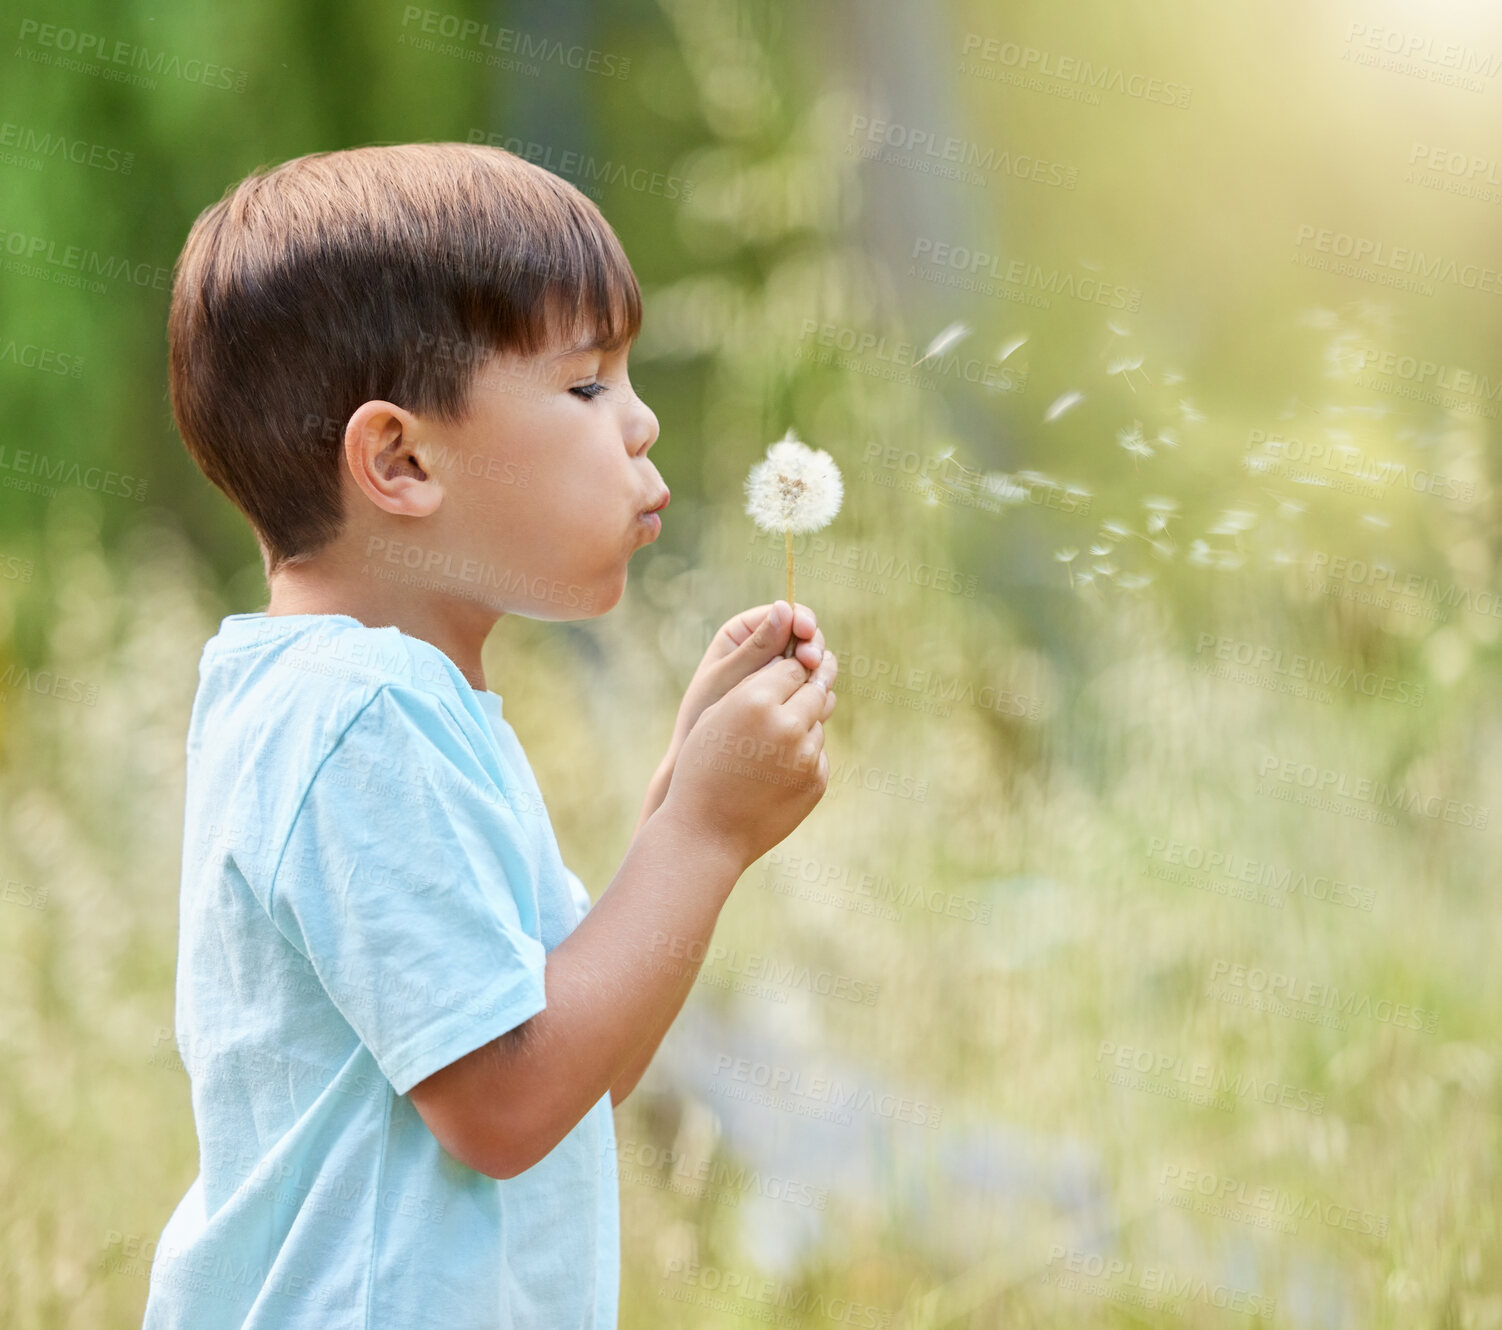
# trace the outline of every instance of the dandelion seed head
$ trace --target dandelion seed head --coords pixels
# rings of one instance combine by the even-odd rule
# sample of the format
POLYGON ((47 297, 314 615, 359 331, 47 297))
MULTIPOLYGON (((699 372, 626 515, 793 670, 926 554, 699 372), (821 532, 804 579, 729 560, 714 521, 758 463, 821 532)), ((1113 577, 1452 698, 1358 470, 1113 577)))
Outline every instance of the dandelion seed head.
POLYGON ((789 430, 783 439, 768 446, 766 458, 754 465, 745 482, 746 512, 762 530, 801 533, 816 531, 827 525, 840 510, 843 494, 842 478, 837 464, 826 451, 809 448, 789 430))

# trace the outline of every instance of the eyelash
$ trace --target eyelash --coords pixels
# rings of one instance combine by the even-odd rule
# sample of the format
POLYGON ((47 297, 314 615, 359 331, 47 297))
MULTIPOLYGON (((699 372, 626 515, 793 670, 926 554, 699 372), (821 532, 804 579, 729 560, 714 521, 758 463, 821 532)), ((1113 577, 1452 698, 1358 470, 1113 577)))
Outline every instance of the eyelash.
POLYGON ((597 381, 590 384, 572 388, 568 391, 580 396, 584 400, 589 401, 609 390, 607 386, 597 381))

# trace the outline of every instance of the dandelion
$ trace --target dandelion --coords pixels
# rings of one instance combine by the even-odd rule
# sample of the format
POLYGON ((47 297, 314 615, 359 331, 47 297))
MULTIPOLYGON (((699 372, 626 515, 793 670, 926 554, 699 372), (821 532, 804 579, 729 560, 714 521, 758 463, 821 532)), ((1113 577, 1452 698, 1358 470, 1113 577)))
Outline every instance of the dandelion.
MULTIPOLYGON (((786 547, 787 598, 790 608, 795 604, 793 534, 817 531, 830 523, 839 511, 843 495, 842 477, 836 463, 826 451, 812 449, 797 439, 791 427, 783 439, 769 445, 766 458, 753 466, 745 482, 746 512, 762 530, 784 532, 786 547)), ((796 642, 790 635, 788 655, 796 642)))
POLYGON ((1043 417, 1044 423, 1051 423, 1084 399, 1084 393, 1077 391, 1069 391, 1058 397, 1048 408, 1043 417))
POLYGON ((968 325, 962 322, 956 322, 947 326, 935 337, 919 360, 914 362, 914 367, 936 354, 940 353, 967 336, 970 330, 968 325))

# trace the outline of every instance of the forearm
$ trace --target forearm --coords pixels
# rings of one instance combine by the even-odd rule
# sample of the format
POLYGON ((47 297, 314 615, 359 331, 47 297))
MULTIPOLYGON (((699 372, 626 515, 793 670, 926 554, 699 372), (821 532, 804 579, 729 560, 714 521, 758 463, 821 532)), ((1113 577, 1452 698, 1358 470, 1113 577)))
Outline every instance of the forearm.
POLYGON ((660 1013, 652 1028, 638 1045, 626 1068, 611 1086, 612 1107, 618 1106, 632 1091, 645 1073, 663 1039, 677 1017, 693 987, 702 964, 703 952, 695 948, 696 961, 688 965, 674 992, 660 1013))
POLYGON ((548 956, 545 974, 546 1008, 526 1022, 509 1048, 498 1071, 505 1081, 505 1097, 520 1116, 507 1133, 522 1155, 520 1167, 529 1167, 548 1153, 602 1096, 613 1088, 644 1053, 643 1067, 690 992, 719 914, 745 865, 669 815, 653 812, 644 820, 611 884, 576 927, 548 956))
POLYGON ((633 832, 633 839, 664 800, 670 783, 673 768, 676 758, 676 750, 671 748, 664 757, 649 782, 636 828, 633 832))

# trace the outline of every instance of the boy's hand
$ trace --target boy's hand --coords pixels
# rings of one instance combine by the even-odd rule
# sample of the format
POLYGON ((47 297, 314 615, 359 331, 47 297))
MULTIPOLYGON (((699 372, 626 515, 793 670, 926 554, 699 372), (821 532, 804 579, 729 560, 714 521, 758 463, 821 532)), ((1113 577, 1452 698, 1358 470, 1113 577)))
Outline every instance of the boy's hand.
MULTIPOLYGON (((780 600, 744 611, 728 621, 717 631, 687 688, 679 710, 665 765, 670 768, 690 730, 705 710, 726 695, 739 682, 782 654, 789 640, 787 600, 780 600)), ((797 604, 792 617, 792 634, 799 642, 793 654, 809 671, 817 670, 824 654, 824 636, 810 607, 797 604)))
MULTIPOLYGON (((781 600, 749 609, 726 622, 714 636, 685 693, 676 719, 672 740, 649 785, 637 825, 637 831, 663 801, 685 739, 703 712, 724 697, 736 684, 782 655, 789 640, 789 602, 781 600)), ((792 613, 792 638, 798 642, 793 656, 810 671, 818 669, 824 654, 824 636, 811 609, 799 603, 792 613)))
POLYGON ((834 696, 830 689, 838 666, 832 653, 827 653, 819 668, 811 673, 796 659, 775 659, 737 684, 726 696, 707 708, 688 736, 661 810, 693 830, 694 834, 721 845, 742 871, 796 828, 823 795, 829 778, 829 761, 824 746, 823 721, 831 712, 834 696))

